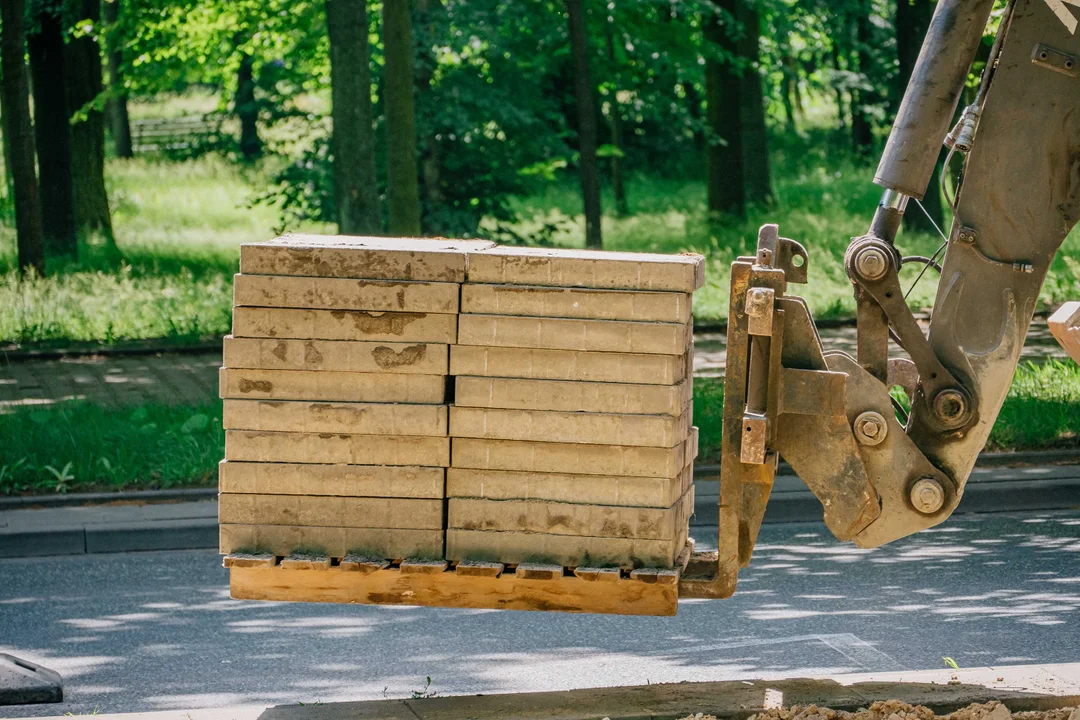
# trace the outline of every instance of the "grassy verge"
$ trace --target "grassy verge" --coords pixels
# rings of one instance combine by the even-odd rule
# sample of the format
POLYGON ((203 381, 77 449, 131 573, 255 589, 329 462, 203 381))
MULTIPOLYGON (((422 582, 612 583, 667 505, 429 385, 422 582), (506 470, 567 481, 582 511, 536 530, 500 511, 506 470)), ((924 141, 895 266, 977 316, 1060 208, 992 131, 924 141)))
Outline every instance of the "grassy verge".
MULTIPOLYGON (((267 167, 240 167, 215 156, 182 162, 145 159, 108 161, 108 177, 119 256, 105 258, 90 248, 78 263, 52 266, 47 277, 21 281, 14 269, 14 229, 0 225, 0 345, 45 346, 79 342, 113 343, 154 338, 188 343, 229 331, 232 277, 238 267, 238 245, 274 236, 278 218, 275 208, 247 205, 250 198, 266 186, 267 167)), ((809 283, 791 290, 806 297, 816 318, 852 317, 854 310, 851 288, 841 261, 850 237, 864 233, 881 191, 872 184, 873 167, 836 150, 824 130, 804 136, 773 137, 773 172, 776 200, 771 207, 751 208, 746 219, 709 224, 705 212, 705 187, 698 179, 667 179, 637 175, 628 182, 629 217, 604 216, 605 248, 668 253, 692 250, 707 255, 706 285, 695 296, 695 317, 708 324, 726 317, 729 262, 755 247, 757 228, 766 221, 780 222, 783 235, 801 240, 810 251, 809 283)), ((559 228, 545 237, 557 246, 582 246, 584 237, 580 195, 575 179, 567 174, 514 204, 518 221, 509 226, 522 238, 541 238, 545 225, 559 228)), ((1053 266, 1041 299, 1045 304, 1080 297, 1080 235, 1067 239, 1053 266)), ((902 233, 898 242, 905 254, 931 255, 940 241, 930 235, 902 233)), ((929 272, 909 298, 913 308, 931 304, 935 280, 929 272)), ((332 226, 312 224, 292 230, 332 232, 332 226)), ((918 268, 905 268, 902 282, 913 281, 918 268)), ((613 207, 612 199, 605 196, 605 208, 613 207)))
MULTIPOLYGON (((216 467, 224 452, 220 400, 201 406, 147 406, 134 409, 108 409, 80 401, 44 408, 27 407, 0 417, 0 435, 5 441, 0 447, 0 495, 202 486, 213 486, 216 481, 216 467)), ((992 450, 1030 450, 1080 447, 1080 367, 1070 362, 1051 362, 1021 365, 987 445, 992 450)), ((696 378, 694 392, 694 421, 701 431, 698 464, 718 463, 722 428, 723 384, 718 378, 696 378)))
POLYGON ((221 426, 221 402, 217 401, 200 406, 141 406, 137 408, 108 409, 81 400, 45 408, 27 407, 0 416, 0 495, 152 489, 186 486, 215 486, 216 466, 224 454, 224 433, 221 426))

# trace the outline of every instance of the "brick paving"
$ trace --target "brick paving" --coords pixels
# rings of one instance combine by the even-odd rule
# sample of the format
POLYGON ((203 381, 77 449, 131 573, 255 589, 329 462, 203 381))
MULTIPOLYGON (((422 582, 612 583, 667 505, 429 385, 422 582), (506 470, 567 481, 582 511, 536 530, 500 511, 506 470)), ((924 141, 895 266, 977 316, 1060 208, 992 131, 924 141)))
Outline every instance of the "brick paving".
MULTIPOLYGON (((47 405, 68 400, 86 400, 113 407, 151 403, 166 404, 200 404, 216 398, 218 393, 217 373, 222 361, 220 351, 188 354, 166 353, 154 355, 94 355, 51 360, 19 360, 6 362, 0 356, 0 413, 25 405, 47 405)), ((723 333, 702 333, 695 336, 695 376, 722 376, 726 360, 726 343, 723 333)), ((1064 352, 1053 339, 1044 320, 1037 320, 1031 329, 1023 355, 1026 359, 1065 358, 1064 352)), ((827 349, 841 350, 854 354, 856 334, 854 327, 821 329, 822 342, 827 349)))

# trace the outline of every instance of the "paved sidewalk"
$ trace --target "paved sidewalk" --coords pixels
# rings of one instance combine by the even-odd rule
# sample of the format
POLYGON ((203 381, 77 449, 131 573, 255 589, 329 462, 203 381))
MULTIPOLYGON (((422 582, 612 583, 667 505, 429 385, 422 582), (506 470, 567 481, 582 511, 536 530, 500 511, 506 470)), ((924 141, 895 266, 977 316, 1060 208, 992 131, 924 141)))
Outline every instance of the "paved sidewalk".
MULTIPOLYGON (((111 407, 149 403, 176 404, 200 404, 218 397, 217 372, 222 363, 221 352, 200 353, 163 353, 155 355, 95 355, 43 360, 21 360, 6 362, 0 356, 0 413, 14 406, 39 404, 46 405, 71 399, 85 399, 111 407)), ((724 333, 700 333, 695 336, 695 376, 722 376, 726 362, 726 339, 724 333)), ((1031 327, 1023 354, 1024 359, 1066 358, 1065 353, 1053 338, 1044 319, 1038 317, 1031 327)), ((855 353, 856 331, 854 327, 824 328, 820 332, 826 349, 855 353)))
POLYGON ((902 672, 729 682, 692 682, 548 692, 440 697, 272 706, 254 705, 211 709, 96 715, 97 720, 405 720, 509 720, 526 717, 538 720, 636 720, 689 717, 700 713, 730 720, 739 720, 766 709, 795 705, 810 705, 852 711, 879 701, 898 699, 911 704, 925 705, 941 715, 977 702, 999 701, 1013 712, 1080 706, 1080 663, 1069 664, 1000 666, 954 671, 902 672))

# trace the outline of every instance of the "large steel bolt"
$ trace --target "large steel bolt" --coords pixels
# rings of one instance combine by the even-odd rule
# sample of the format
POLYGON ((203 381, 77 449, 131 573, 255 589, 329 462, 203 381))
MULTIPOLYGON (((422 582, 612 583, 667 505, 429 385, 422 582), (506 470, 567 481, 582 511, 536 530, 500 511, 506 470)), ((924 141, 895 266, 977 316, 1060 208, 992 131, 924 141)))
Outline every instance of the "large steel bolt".
POLYGON ((968 413, 968 402, 966 397, 961 391, 954 389, 946 389, 936 395, 933 402, 933 409, 939 420, 946 425, 951 426, 962 424, 968 413))
POLYGON ((855 269, 862 278, 873 281, 880 279, 887 274, 889 267, 889 259, 881 248, 870 246, 859 250, 855 257, 855 269))
POLYGON ((929 515, 934 513, 941 509, 945 501, 945 492, 939 481, 933 477, 927 476, 920 479, 913 484, 910 493, 910 499, 913 506, 918 512, 929 515))
POLYGON ((855 436, 860 444, 871 446, 879 445, 886 437, 888 432, 888 426, 884 416, 874 411, 867 411, 860 414, 856 419, 853 427, 855 436))

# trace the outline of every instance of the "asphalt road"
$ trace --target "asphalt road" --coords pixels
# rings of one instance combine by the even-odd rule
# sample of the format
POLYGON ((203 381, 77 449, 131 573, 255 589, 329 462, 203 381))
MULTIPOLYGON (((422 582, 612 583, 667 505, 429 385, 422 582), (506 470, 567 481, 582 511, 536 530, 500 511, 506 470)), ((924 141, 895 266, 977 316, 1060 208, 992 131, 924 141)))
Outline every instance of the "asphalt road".
MULTIPOLYGON (((427 689, 441 694, 488 693, 696 680, 723 680, 849 672, 939 668, 947 655, 964 667, 1080 660, 1080 511, 960 516, 940 528, 871 552, 836 543, 818 523, 765 526, 752 567, 743 572, 739 594, 727 601, 684 601, 676 618, 631 618, 511 612, 262 603, 230 600, 218 555, 208 551, 105 555, 0 561, 0 649, 54 668, 67 678, 65 704, 0 708, 2 716, 50 715, 399 697, 427 689)), ((694 528, 701 541, 713 537, 707 528, 694 528)))

